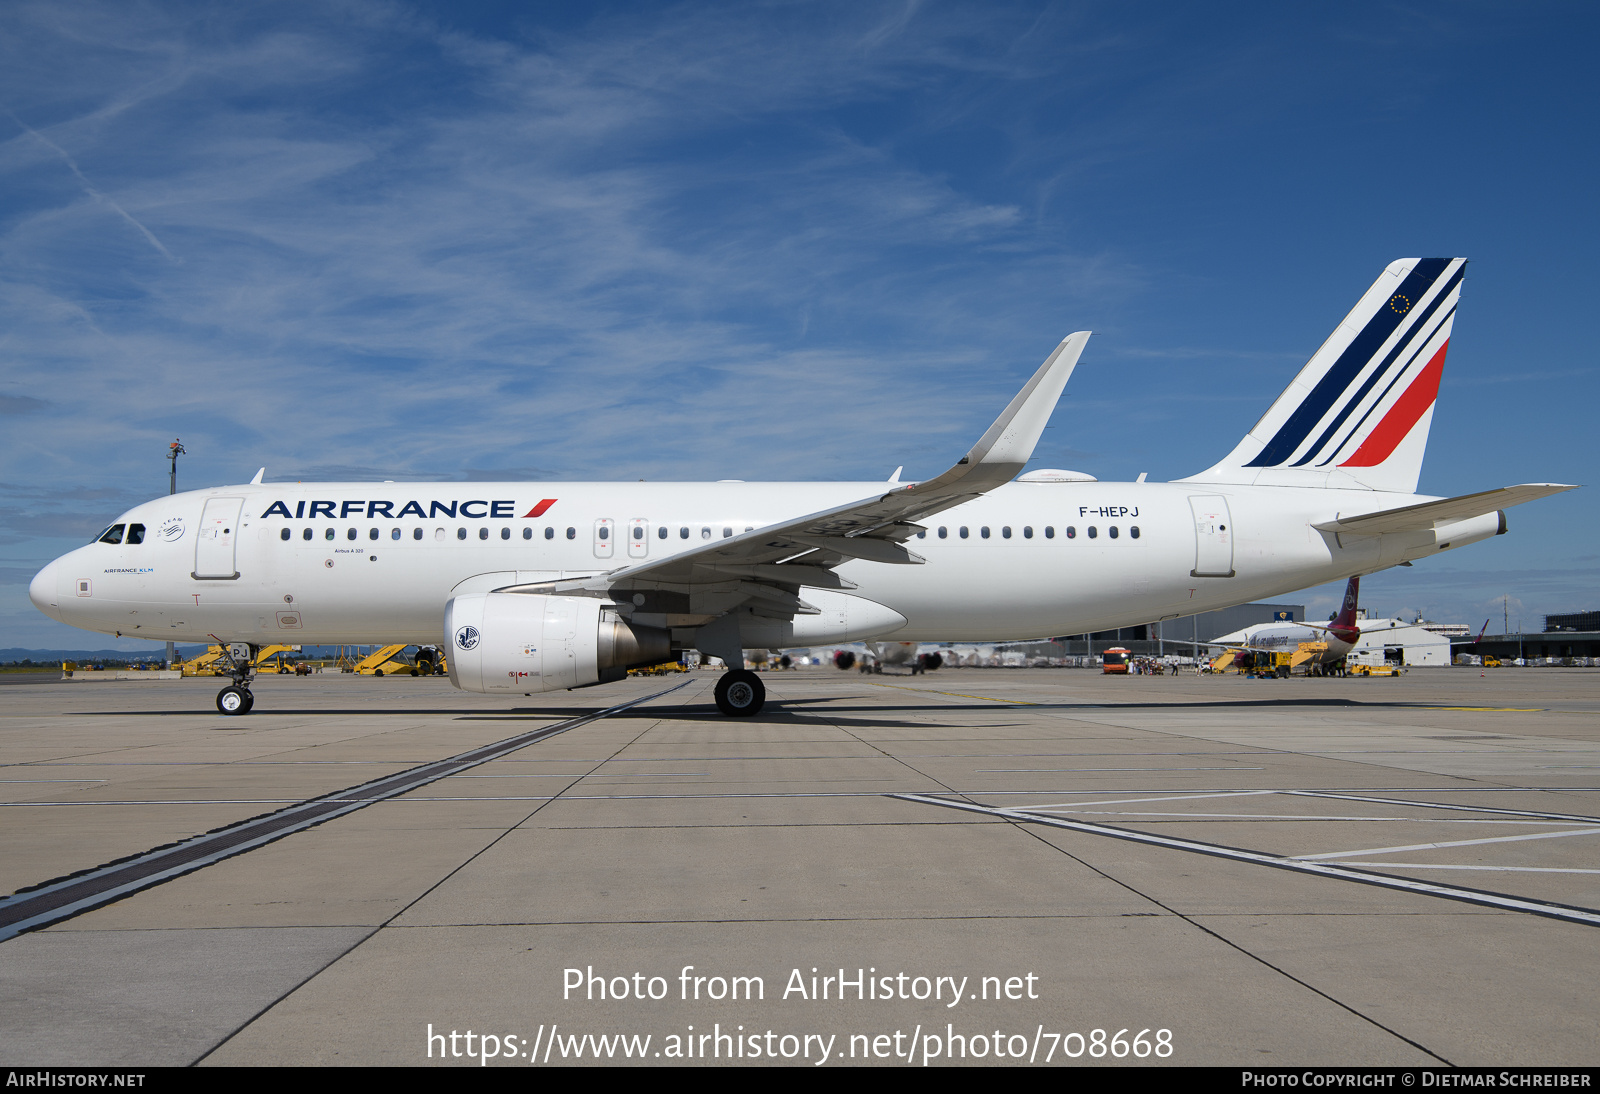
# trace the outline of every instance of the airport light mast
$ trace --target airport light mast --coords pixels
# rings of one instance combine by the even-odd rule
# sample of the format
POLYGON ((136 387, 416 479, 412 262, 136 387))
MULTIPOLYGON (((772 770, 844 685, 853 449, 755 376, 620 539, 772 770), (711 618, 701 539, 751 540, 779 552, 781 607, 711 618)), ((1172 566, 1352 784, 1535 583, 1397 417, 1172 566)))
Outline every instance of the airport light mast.
POLYGON ((169 495, 176 495, 176 460, 179 455, 186 454, 186 450, 182 446, 179 439, 175 439, 169 447, 168 458, 170 462, 169 483, 169 495))
MULTIPOLYGON (((170 464, 169 477, 169 496, 176 494, 176 460, 179 455, 187 453, 176 437, 169 447, 169 451, 167 455, 170 464)), ((166 644, 166 668, 170 670, 174 666, 175 650, 175 643, 169 640, 166 644)))

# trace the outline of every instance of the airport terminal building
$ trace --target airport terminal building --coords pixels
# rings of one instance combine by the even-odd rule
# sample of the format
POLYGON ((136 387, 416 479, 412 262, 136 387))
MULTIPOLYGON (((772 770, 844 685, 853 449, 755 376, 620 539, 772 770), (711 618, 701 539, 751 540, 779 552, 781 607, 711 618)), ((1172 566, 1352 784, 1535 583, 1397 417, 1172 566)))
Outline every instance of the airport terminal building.
POLYGON ((1485 636, 1475 643, 1459 647, 1462 651, 1481 656, 1491 656, 1502 660, 1515 659, 1567 662, 1577 659, 1589 660, 1600 657, 1600 611, 1546 615, 1542 632, 1509 633, 1485 636))

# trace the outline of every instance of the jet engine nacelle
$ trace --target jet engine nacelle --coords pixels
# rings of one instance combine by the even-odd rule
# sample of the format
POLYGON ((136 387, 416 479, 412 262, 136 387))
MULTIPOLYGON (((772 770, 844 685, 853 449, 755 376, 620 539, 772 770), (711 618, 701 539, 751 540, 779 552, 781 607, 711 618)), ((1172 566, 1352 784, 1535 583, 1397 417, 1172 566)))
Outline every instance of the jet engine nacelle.
POLYGON ((444 619, 450 680, 456 688, 483 693, 523 693, 570 689, 624 678, 629 667, 658 663, 671 659, 670 633, 663 629, 630 625, 617 611, 615 605, 594 598, 531 595, 491 592, 460 595, 447 602, 444 619))

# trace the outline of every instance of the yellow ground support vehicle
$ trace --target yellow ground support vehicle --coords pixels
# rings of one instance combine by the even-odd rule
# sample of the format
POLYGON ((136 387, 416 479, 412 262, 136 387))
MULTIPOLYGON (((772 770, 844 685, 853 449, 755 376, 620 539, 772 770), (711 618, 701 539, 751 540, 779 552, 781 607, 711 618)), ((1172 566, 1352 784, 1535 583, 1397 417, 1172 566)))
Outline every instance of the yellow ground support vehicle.
POLYGON ((652 676, 664 675, 689 671, 689 667, 685 664, 677 661, 670 661, 657 664, 627 670, 629 675, 652 676))
POLYGON ((1349 667, 1348 674, 1354 676, 1386 676, 1397 677, 1403 673, 1404 669, 1390 664, 1378 665, 1356 664, 1349 667))
POLYGON ((431 647, 419 647, 416 655, 410 660, 401 655, 410 647, 406 644, 395 644, 382 647, 356 662, 351 670, 357 674, 379 677, 397 675, 420 676, 442 674, 445 664, 442 653, 431 647))
POLYGON ((1327 651, 1329 645, 1326 641, 1299 642, 1297 650, 1292 656, 1289 663, 1291 668, 1312 660, 1327 651))
MULTIPOLYGON (((211 645, 205 653, 179 665, 183 676, 200 676, 204 675, 223 676, 231 675, 231 668, 224 646, 211 645)), ((270 645, 261 647, 253 663, 257 671, 263 670, 270 659, 282 653, 295 651, 296 647, 292 645, 270 645)), ((281 668, 277 671, 292 671, 281 668)))
POLYGON ((402 661, 395 660, 395 655, 399 654, 408 647, 404 643, 382 647, 356 662, 353 670, 356 674, 380 676, 392 674, 417 674, 414 666, 402 661))

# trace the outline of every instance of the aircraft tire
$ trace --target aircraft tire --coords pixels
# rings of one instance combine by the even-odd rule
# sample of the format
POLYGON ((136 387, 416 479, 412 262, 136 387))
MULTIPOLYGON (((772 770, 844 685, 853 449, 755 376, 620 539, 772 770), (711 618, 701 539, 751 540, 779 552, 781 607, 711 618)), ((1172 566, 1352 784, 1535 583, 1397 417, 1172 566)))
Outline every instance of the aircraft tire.
POLYGON ((749 717, 761 712, 765 698, 765 687, 758 675, 748 670, 739 669, 725 673, 715 686, 714 695, 717 706, 722 713, 731 717, 749 717))
POLYGON ((237 716, 249 713, 253 706, 253 694, 246 689, 231 685, 220 690, 216 699, 217 710, 224 715, 237 716))

